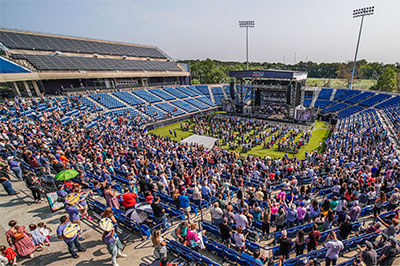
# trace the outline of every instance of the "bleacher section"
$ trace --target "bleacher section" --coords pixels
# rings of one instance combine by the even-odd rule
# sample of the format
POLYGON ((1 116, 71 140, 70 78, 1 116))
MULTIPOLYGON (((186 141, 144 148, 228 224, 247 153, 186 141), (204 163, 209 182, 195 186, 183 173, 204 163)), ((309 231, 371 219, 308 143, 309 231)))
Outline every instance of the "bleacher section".
POLYGON ((322 99, 325 100, 329 100, 332 94, 333 90, 332 88, 324 88, 322 89, 321 90, 319 94, 318 99, 318 100, 322 99))
POLYGON ((399 104, 400 102, 400 96, 396 96, 392 98, 380 104, 379 104, 376 106, 375 107, 379 109, 382 109, 389 106, 399 104))
POLYGON ((314 105, 315 108, 324 108, 331 104, 335 103, 334 101, 324 100, 316 100, 315 104, 314 105))
POLYGON ((225 97, 222 95, 214 95, 215 104, 218 105, 222 105, 222 99, 225 97))
POLYGON ((111 111, 104 113, 104 115, 109 116, 117 116, 115 117, 123 116, 133 118, 139 116, 146 118, 144 115, 132 108, 124 108, 126 109, 114 110, 116 111, 111 111))
POLYGON ((140 105, 145 103, 144 101, 136 97, 130 93, 128 92, 114 92, 113 95, 125 102, 131 105, 132 106, 140 105))
POLYGON ((183 99, 188 97, 188 95, 174 88, 164 88, 162 89, 170 94, 175 96, 180 99, 183 99))
POLYGON ((212 107, 217 106, 212 102, 211 101, 208 97, 204 96, 196 98, 198 100, 212 107))
POLYGON ((93 94, 89 95, 89 97, 103 105, 109 109, 113 109, 125 107, 126 105, 120 101, 107 94, 103 93, 101 94, 93 94))
POLYGON ((188 88, 184 87, 176 87, 175 89, 185 94, 186 94, 191 97, 199 96, 199 93, 194 90, 193 90, 188 87, 193 87, 191 86, 186 87, 188 88))
POLYGON ((371 107, 391 97, 391 95, 385 94, 378 94, 366 100, 359 103, 359 105, 369 107, 371 107))
POLYGON ((160 120, 164 118, 166 114, 166 113, 158 109, 153 106, 149 105, 146 106, 140 109, 143 112, 147 115, 157 120, 160 120))
POLYGON ((161 61, 128 60, 120 59, 98 58, 71 56, 36 55, 26 54, 12 54, 13 59, 25 59, 38 70, 43 71, 53 70, 62 71, 69 71, 73 70, 80 71, 116 71, 114 70, 123 71, 182 71, 175 62, 161 61))
POLYGON ((171 100, 175 100, 176 98, 176 97, 172 95, 167 93, 160 89, 152 89, 148 91, 159 97, 163 99, 168 101, 171 100))
POLYGON ((360 106, 356 105, 352 106, 351 106, 339 112, 338 117, 341 118, 347 117, 355 113, 362 111, 364 108, 360 106))
POLYGON ((206 95, 210 95, 209 88, 207 85, 196 85, 195 88, 199 91, 200 91, 201 94, 206 95))
POLYGON ((330 106, 322 110, 321 111, 322 114, 330 113, 332 112, 336 112, 341 110, 349 106, 348 104, 344 103, 337 103, 337 104, 330 106))
POLYGON ((190 98, 185 100, 184 101, 202 110, 210 108, 209 106, 198 100, 194 98, 190 98))
POLYGON ((164 102, 160 103, 155 104, 155 106, 169 113, 174 116, 177 116, 185 114, 186 112, 168 103, 164 102))
POLYGON ((163 100, 156 96, 155 96, 147 91, 145 90, 136 90, 131 92, 133 93, 133 94, 151 103, 161 102, 163 100))
POLYGON ((177 101, 173 101, 169 102, 176 106, 184 110, 189 113, 198 111, 199 109, 184 101, 180 100, 175 100, 177 101))
POLYGON ((216 95, 223 95, 223 92, 221 87, 212 87, 211 90, 212 90, 212 94, 215 96, 216 95))
POLYGON ((0 42, 4 44, 7 48, 12 49, 36 50, 39 51, 56 51, 78 53, 85 53, 94 54, 92 53, 111 55, 121 55, 138 57, 163 58, 167 57, 155 47, 148 47, 129 44, 102 41, 98 40, 90 40, 79 38, 75 38, 60 36, 53 36, 27 32, 19 32, 3 30, 0 30, 0 42))
POLYGON ((30 71, 0 56, 0 73, 29 73, 30 71))
POLYGON ((81 96, 83 97, 80 97, 80 99, 83 105, 89 106, 89 107, 98 111, 102 111, 104 109, 102 108, 96 104, 85 97, 81 96))
POLYGON ((355 104, 374 95, 376 94, 372 92, 362 92, 362 93, 355 96, 346 100, 345 101, 345 102, 353 104, 355 104))
POLYGON ((305 97, 303 105, 306 107, 310 107, 312 102, 312 99, 306 99, 305 97))
POLYGON ((342 95, 347 94, 345 93, 349 90, 345 89, 337 89, 335 94, 333 100, 339 100, 339 99, 342 95))
MULTIPOLYGON (((334 99, 337 100, 342 101, 357 95, 361 93, 360 91, 354 90, 345 90, 345 92, 341 93, 341 95, 337 97, 336 98, 336 94, 334 99)), ((338 92, 339 91, 335 92, 338 93, 338 92)))

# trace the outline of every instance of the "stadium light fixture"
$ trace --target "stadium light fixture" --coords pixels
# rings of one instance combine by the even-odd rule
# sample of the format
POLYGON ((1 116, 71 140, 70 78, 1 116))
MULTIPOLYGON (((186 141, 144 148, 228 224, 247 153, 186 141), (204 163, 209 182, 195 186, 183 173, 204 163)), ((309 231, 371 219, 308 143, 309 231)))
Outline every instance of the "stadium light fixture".
POLYGON ((363 25, 364 17, 366 16, 373 15, 374 13, 374 6, 370 6, 372 7, 367 7, 353 10, 353 18, 355 18, 362 17, 358 36, 358 38, 357 43, 354 60, 350 83, 349 85, 349 89, 352 89, 355 71, 356 65, 357 56, 358 52, 361 34, 363 25))
POLYGON ((255 26, 255 25, 254 21, 239 21, 239 27, 242 28, 246 28, 246 66, 247 70, 249 69, 248 60, 248 28, 254 28, 255 26))

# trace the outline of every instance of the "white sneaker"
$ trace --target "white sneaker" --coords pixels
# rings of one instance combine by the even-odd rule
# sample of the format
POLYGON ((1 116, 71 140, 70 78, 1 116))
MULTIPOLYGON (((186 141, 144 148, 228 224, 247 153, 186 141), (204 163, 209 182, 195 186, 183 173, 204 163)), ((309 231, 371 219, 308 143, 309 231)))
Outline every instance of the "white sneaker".
POLYGON ((114 266, 119 266, 117 263, 115 264, 112 265, 114 266))
POLYGON ((124 258, 128 256, 126 254, 122 254, 118 256, 124 258))

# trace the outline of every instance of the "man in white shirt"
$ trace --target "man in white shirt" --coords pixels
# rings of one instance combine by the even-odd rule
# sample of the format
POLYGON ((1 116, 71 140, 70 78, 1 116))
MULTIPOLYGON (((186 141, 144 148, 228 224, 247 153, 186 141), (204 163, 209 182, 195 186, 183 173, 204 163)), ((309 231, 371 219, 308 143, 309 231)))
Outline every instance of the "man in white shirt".
POLYGON ((335 265, 336 265, 336 262, 339 256, 340 251, 344 249, 344 245, 343 245, 342 241, 337 240, 336 233, 332 231, 328 237, 328 241, 324 244, 325 248, 327 248, 326 257, 326 266, 335 265))
POLYGON ((248 225, 248 221, 247 217, 243 214, 243 212, 244 214, 243 209, 240 214, 238 212, 234 217, 234 218, 236 226, 237 227, 241 226, 244 231, 246 229, 248 225))

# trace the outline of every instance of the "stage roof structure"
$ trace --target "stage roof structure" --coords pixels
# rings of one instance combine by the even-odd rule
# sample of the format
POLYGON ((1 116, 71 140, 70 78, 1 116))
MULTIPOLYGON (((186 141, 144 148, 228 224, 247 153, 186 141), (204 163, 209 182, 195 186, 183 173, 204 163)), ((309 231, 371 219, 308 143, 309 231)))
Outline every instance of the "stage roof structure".
POLYGON ((181 141, 181 143, 184 143, 197 144, 201 145, 208 149, 212 149, 218 141, 218 139, 216 138, 194 134, 193 135, 181 141))
POLYGON ((294 80, 298 81, 305 80, 307 79, 308 72, 299 71, 279 70, 246 70, 244 71, 230 71, 229 74, 230 77, 238 78, 253 79, 277 79, 294 80))

